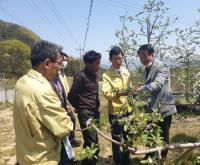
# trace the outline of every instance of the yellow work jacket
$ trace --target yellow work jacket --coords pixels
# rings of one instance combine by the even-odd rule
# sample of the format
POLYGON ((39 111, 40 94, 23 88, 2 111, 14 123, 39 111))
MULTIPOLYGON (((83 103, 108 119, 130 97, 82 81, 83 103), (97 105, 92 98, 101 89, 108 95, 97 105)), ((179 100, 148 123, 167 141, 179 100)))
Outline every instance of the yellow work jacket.
POLYGON ((61 108, 61 103, 57 95, 50 84, 47 79, 38 72, 32 69, 28 73, 18 80, 15 87, 15 97, 13 119, 16 138, 16 154, 17 160, 20 165, 57 165, 60 160, 61 144, 61 139, 69 134, 73 127, 73 125, 70 119, 67 115, 65 109, 61 108))
POLYGON ((64 71, 60 71, 59 73, 59 77, 64 88, 64 91, 66 94, 67 95, 69 91, 69 87, 66 75, 65 75, 64 71))
POLYGON ((117 72, 112 66, 111 68, 106 71, 103 75, 103 77, 102 90, 104 95, 108 101, 108 110, 110 114, 115 114, 119 113, 122 109, 127 111, 130 112, 131 112, 132 108, 129 106, 127 96, 123 96, 119 97, 116 96, 116 92, 114 92, 114 89, 120 89, 118 90, 128 89, 126 88, 130 87, 130 74, 127 69, 123 68, 124 67, 120 68, 120 76, 117 72), (125 107, 127 108, 122 108, 125 107))

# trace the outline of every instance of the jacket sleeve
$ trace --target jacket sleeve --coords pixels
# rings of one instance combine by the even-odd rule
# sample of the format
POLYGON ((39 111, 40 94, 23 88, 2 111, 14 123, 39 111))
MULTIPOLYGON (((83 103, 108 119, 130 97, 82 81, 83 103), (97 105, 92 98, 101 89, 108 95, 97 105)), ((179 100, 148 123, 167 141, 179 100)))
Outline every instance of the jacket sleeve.
POLYGON ((161 89, 165 82, 169 77, 169 72, 168 67, 164 66, 161 66, 158 70, 155 77, 154 81, 148 84, 141 87, 142 90, 146 90, 151 91, 151 92, 156 91, 161 89))
POLYGON ((78 108, 78 96, 80 92, 83 85, 83 78, 80 74, 76 76, 75 75, 72 86, 68 94, 68 100, 71 104, 73 107, 78 108))
POLYGON ((111 82, 111 81, 107 75, 105 74, 103 74, 103 77, 102 90, 103 93, 106 98, 107 99, 111 101, 115 101, 113 100, 117 99, 116 93, 114 91, 113 93, 113 88, 111 82))
POLYGON ((38 99, 38 104, 39 110, 40 116, 39 114, 39 119, 43 125, 49 129, 54 135, 60 138, 62 138, 69 134, 70 132, 73 128, 73 124, 71 121, 64 108, 61 107, 61 104, 59 99, 53 90, 51 90, 43 93, 42 93, 38 99))

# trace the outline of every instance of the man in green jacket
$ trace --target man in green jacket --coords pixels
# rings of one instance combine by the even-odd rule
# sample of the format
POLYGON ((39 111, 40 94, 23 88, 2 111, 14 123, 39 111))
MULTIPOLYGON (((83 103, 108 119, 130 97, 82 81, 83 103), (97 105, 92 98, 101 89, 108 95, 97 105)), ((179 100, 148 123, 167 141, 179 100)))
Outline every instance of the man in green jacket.
POLYGON ((17 160, 20 165, 36 164, 51 165, 55 165, 59 164, 60 160, 61 148, 61 140, 69 134, 73 127, 73 125, 70 119, 67 115, 65 109, 61 107, 61 103, 57 95, 53 89, 49 82, 53 80, 57 77, 58 72, 63 61, 63 57, 60 53, 61 51, 61 47, 47 41, 40 41, 35 43, 32 49, 31 54, 31 59, 32 69, 25 75, 20 78, 17 82, 15 88, 15 93, 14 112, 13 116, 15 133, 16 137, 16 154, 17 160))

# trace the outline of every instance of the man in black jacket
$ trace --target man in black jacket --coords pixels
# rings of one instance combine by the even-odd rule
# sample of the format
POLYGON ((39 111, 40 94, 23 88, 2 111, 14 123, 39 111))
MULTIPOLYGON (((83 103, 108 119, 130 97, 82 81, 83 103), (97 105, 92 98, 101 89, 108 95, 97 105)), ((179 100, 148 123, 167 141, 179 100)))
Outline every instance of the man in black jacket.
MULTIPOLYGON (((99 87, 98 82, 98 77, 97 73, 99 69, 100 64, 101 54, 94 51, 89 51, 84 55, 83 59, 85 64, 85 68, 77 74, 74 78, 72 86, 68 95, 69 102, 71 103, 73 107, 75 107, 78 113, 78 117, 81 128, 82 129, 86 128, 87 127, 86 122, 90 119, 94 119, 99 120, 99 112, 98 110, 100 103, 99 104, 98 91, 99 87)), ((91 144, 95 144, 99 149, 98 141, 98 138, 96 130, 92 129, 88 129, 90 130, 86 130, 82 131, 84 142, 83 148, 84 147, 91 147, 91 144)), ((97 160, 95 158, 91 159, 86 159, 82 161, 82 165, 95 165, 97 160)), ((98 155, 99 150, 95 153, 97 157, 98 155)))

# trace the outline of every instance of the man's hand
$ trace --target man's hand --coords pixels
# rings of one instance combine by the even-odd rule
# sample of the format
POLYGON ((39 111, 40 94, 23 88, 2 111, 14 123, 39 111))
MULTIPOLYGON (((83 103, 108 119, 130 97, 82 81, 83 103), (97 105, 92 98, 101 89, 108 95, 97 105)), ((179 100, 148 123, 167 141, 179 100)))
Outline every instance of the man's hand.
POLYGON ((116 94, 117 97, 123 96, 127 96, 129 94, 127 92, 123 92, 117 91, 116 94))
POLYGON ((138 92, 140 90, 140 86, 134 86, 133 89, 134 93, 138 92))
POLYGON ((75 108, 73 106, 69 105, 66 106, 66 111, 69 112, 75 111, 74 110, 75 108))
POLYGON ((140 91, 144 90, 144 86, 143 85, 141 86, 137 87, 139 86, 133 88, 133 91, 138 92, 142 92, 140 91))

